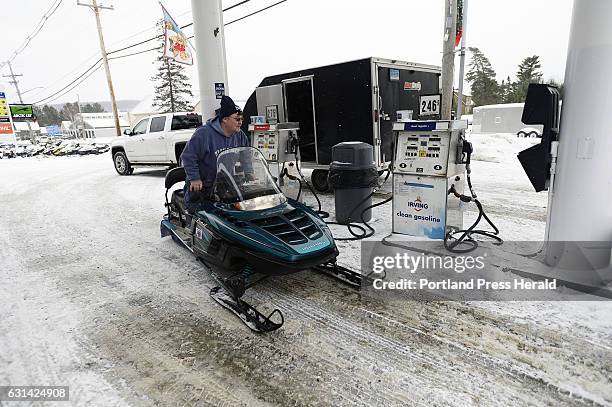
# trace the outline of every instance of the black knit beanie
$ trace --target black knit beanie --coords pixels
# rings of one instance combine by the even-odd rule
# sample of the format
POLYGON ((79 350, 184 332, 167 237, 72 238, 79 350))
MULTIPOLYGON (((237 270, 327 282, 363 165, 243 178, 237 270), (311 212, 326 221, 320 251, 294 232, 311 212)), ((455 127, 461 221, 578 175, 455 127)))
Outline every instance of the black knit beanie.
POLYGON ((220 109, 219 114, 220 119, 230 116, 235 113, 242 112, 239 106, 237 106, 234 102, 229 96, 223 95, 221 101, 220 109))

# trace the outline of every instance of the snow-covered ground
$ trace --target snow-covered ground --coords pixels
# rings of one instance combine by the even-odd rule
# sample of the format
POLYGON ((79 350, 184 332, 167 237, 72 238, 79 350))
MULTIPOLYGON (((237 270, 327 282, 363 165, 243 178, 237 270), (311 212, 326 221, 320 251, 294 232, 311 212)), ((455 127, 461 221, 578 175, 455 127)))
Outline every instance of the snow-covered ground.
MULTIPOLYGON (((468 405, 612 405, 612 303, 603 301, 577 302, 389 302, 366 298, 326 277, 308 272, 275 279, 249 290, 247 299, 262 309, 282 308, 287 321, 282 329, 268 335, 255 335, 209 298, 208 291, 215 284, 192 255, 167 238, 159 239, 159 222, 163 213, 163 169, 137 169, 132 177, 120 177, 114 171, 109 153, 100 156, 19 158, 0 161, 0 265, 0 385, 69 385, 72 405, 87 406, 208 405, 300 405, 333 406, 468 405)), ((475 145, 473 179, 477 194, 505 240, 543 240, 547 197, 534 192, 514 154, 537 141, 506 135, 470 136, 475 145)), ((379 238, 390 232, 390 204, 375 208, 373 225, 379 238)), ((339 242, 341 264, 359 266, 359 243, 339 242)), ((333 195, 322 195, 324 209, 333 211, 333 195)), ((333 226, 335 236, 348 236, 345 227, 333 226)), ((475 218, 476 212, 467 212, 466 223, 475 218)))

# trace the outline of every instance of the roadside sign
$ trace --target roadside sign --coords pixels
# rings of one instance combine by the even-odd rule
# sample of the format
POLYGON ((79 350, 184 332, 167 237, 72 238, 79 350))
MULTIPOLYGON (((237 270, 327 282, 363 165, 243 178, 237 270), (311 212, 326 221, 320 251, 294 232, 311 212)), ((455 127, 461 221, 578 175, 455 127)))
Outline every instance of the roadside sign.
POLYGON ((15 143, 15 138, 9 105, 6 99, 6 96, 4 92, 0 91, 0 143, 15 143))
POLYGON ((61 130, 59 126, 57 125, 48 125, 50 126, 46 126, 47 134, 49 136, 55 136, 61 134, 61 130))
POLYGON ((17 122, 28 121, 34 121, 34 117, 33 108, 31 104, 11 104, 9 107, 10 111, 13 121, 17 122))
POLYGON ((12 135, 13 133, 12 124, 10 123, 0 123, 0 134, 7 134, 12 135))
POLYGON ((222 99, 222 96, 225 95, 225 87, 224 83, 215 83, 215 91, 216 99, 222 99))

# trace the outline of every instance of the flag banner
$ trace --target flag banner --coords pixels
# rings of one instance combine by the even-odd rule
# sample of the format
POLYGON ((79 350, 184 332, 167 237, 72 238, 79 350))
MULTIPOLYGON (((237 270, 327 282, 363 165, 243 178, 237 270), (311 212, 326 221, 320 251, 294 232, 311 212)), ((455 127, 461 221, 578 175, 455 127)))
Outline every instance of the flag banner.
POLYGON ((455 43, 455 47, 459 47, 463 33, 463 0, 458 0, 457 5, 457 15, 456 30, 455 43))
POLYGON ((162 5, 162 9, 164 17, 164 35, 165 39, 163 56, 165 57, 187 65, 193 65, 193 58, 192 53, 189 47, 187 38, 173 19, 162 5))

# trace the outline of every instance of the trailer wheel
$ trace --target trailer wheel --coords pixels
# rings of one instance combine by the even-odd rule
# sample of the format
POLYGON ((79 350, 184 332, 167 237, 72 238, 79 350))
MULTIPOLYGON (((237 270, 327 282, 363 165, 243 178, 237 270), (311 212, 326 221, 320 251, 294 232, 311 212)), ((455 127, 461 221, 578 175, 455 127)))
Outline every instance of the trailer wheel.
POLYGON ((318 192, 326 192, 329 190, 328 179, 328 171, 326 170, 314 169, 311 175, 311 181, 315 190, 318 192))
POLYGON ((127 157, 123 151, 116 151, 113 157, 114 166, 118 174, 123 175, 132 175, 133 169, 127 157))

